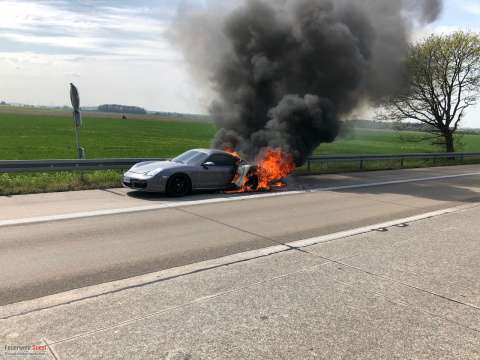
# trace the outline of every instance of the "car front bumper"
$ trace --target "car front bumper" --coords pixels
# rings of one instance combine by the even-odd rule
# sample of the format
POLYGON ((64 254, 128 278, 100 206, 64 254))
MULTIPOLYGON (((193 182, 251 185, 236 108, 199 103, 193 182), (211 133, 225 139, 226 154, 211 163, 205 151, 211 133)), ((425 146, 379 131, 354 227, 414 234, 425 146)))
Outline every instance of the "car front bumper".
POLYGON ((124 174, 122 182, 124 187, 140 191, 153 192, 165 192, 166 188, 166 181, 168 180, 160 176, 151 177, 143 174, 134 173, 129 171, 124 174))

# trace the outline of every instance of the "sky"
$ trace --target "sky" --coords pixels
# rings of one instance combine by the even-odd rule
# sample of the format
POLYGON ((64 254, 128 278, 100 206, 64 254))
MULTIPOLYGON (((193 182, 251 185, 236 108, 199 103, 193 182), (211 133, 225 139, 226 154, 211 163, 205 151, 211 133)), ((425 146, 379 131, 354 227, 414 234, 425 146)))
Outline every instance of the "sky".
MULTIPOLYGON (((195 83, 187 71, 187 66, 181 54, 167 38, 168 29, 176 17, 179 6, 185 6, 186 1, 194 5, 201 5, 205 2, 220 0, 8 0, 0 0, 0 101, 38 105, 61 106, 69 104, 69 83, 74 82, 80 90, 82 106, 92 106, 109 103, 141 106, 151 110, 191 113, 205 113, 210 100, 195 83)), ((435 23, 417 33, 416 38, 432 32, 444 33, 459 29, 480 31, 480 0, 446 0, 442 17, 435 23)), ((480 105, 468 113, 463 126, 480 128, 480 105)))

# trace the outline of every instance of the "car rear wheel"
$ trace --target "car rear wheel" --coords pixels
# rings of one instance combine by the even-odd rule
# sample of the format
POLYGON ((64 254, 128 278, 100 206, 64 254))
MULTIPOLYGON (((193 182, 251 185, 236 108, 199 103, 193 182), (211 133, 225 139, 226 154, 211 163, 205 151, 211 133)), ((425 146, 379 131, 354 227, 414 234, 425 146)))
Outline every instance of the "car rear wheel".
POLYGON ((179 175, 174 175, 169 179, 167 184, 166 191, 167 195, 173 197, 182 197, 188 195, 192 191, 192 187, 190 179, 185 175, 177 174, 179 175))

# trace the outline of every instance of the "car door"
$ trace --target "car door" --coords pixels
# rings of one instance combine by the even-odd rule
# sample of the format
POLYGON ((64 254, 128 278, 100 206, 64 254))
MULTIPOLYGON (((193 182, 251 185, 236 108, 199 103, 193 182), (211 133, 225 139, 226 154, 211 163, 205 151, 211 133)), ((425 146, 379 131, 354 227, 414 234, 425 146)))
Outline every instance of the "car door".
POLYGON ((236 163, 236 159, 233 157, 225 154, 214 154, 209 157, 206 162, 208 162, 215 164, 205 169, 204 176, 205 183, 207 188, 216 189, 220 189, 228 187, 231 183, 235 175, 236 163))

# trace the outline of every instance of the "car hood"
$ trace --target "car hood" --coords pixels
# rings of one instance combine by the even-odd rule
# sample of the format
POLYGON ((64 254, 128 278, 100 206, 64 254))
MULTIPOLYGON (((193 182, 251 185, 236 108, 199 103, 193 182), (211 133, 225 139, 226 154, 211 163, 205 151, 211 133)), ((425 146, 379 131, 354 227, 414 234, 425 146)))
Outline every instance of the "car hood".
POLYGON ((136 166, 130 169, 130 172, 141 174, 144 174, 154 170, 160 169, 164 170, 165 169, 169 169, 183 166, 183 164, 170 161, 157 161, 153 162, 146 162, 137 164, 136 166))

